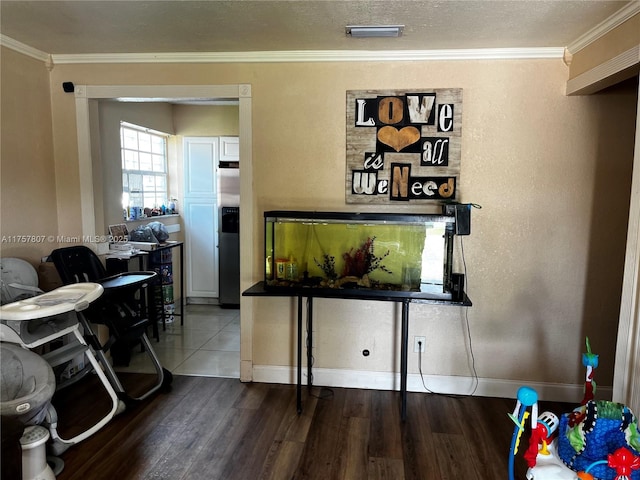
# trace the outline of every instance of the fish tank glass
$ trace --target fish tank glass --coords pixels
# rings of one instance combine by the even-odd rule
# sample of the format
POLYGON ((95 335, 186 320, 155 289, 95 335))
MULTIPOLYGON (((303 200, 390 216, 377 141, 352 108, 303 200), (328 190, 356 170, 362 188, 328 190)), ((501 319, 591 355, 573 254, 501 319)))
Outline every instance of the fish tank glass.
POLYGON ((373 291, 402 291, 431 293, 447 298, 450 288, 455 217, 435 214, 392 214, 288 211, 270 211, 264 213, 265 227, 265 289, 282 289, 299 287, 345 289, 367 289, 373 291))

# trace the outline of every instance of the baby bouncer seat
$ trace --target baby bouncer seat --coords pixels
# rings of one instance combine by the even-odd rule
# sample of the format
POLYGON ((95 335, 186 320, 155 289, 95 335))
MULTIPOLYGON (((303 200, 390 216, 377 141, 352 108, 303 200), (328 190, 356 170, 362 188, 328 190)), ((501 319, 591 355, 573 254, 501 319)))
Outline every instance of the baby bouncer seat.
POLYGON ((86 313, 87 317, 92 323, 105 325, 109 331, 109 340, 102 345, 94 334, 92 341, 92 345, 98 357, 109 371, 109 377, 120 398, 127 403, 141 401, 160 389, 169 387, 172 380, 172 374, 162 366, 146 334, 146 329, 150 325, 149 310, 154 307, 145 301, 148 287, 157 281, 158 274, 154 272, 126 272, 115 275, 108 276, 105 268, 95 253, 87 246, 72 246, 54 250, 51 254, 51 258, 64 284, 80 284, 84 282, 96 282, 102 285, 105 293, 102 298, 88 309, 86 313), (152 362, 156 375, 156 381, 145 393, 135 396, 127 392, 105 356, 109 351, 115 364, 128 365, 132 348, 139 343, 152 362))
POLYGON ((87 324, 82 311, 102 295, 103 288, 97 283, 86 283, 81 285, 64 286, 45 294, 20 300, 0 307, 0 345, 2 357, 1 369, 3 386, 0 405, 3 415, 18 417, 25 425, 37 426, 41 424, 49 428, 43 435, 32 429, 24 433, 30 446, 43 446, 29 455, 23 441, 23 479, 46 479, 55 478, 44 460, 44 444, 50 435, 52 453, 57 456, 71 446, 91 436, 110 421, 124 407, 85 340, 79 326, 87 324), (109 398, 111 405, 105 415, 94 424, 77 434, 66 438, 59 433, 57 412, 50 402, 55 389, 63 388, 82 379, 91 371, 96 374, 109 398), (83 370, 65 382, 58 382, 53 372, 80 356, 89 362, 83 370), (50 350, 40 356, 34 353, 33 349, 50 350))
POLYGON ((10 303, 17 300, 34 296, 45 292, 38 288, 38 276, 34 267, 25 260, 17 258, 0 258, 0 304, 10 303))
POLYGON ((3 461, 12 461, 16 466, 15 476, 21 474, 22 479, 55 480, 55 474, 47 462, 44 443, 51 437, 45 427, 39 426, 45 419, 56 384, 53 371, 48 363, 40 356, 15 344, 0 342, 0 357, 2 361, 2 368, 0 372, 0 412, 3 418, 12 418, 25 427, 20 439, 21 457, 19 452, 11 459, 4 456, 3 461))

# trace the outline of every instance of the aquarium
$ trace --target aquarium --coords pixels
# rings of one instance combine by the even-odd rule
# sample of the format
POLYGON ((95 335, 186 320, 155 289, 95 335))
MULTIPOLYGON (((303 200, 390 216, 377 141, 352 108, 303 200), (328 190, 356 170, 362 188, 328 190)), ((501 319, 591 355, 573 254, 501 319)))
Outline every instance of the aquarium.
POLYGON ((272 289, 299 287, 345 289, 367 289, 373 291, 393 291, 430 292, 436 294, 446 294, 451 288, 453 241, 455 229, 455 216, 431 214, 392 214, 288 211, 270 211, 264 213, 265 227, 265 288, 272 289))

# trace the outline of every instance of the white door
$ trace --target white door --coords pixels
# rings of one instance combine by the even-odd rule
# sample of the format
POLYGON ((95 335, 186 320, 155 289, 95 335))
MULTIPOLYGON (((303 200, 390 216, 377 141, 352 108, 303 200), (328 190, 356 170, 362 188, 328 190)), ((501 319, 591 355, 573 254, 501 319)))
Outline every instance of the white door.
POLYGON ((217 298, 219 281, 218 268, 217 182, 216 173, 218 161, 218 139, 213 137, 185 137, 183 142, 184 152, 184 198, 183 209, 185 225, 186 279, 187 297, 217 298))

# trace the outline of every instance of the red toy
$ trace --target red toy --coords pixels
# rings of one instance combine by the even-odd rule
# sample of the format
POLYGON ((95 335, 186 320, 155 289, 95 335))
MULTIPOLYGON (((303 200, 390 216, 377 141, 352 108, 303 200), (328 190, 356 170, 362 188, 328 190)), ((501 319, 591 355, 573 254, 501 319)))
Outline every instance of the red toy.
POLYGON ((616 476, 615 480, 627 480, 630 476, 633 470, 637 470, 640 469, 640 457, 636 457, 631 451, 624 447, 621 447, 612 454, 608 454, 608 466, 616 470, 616 476))

